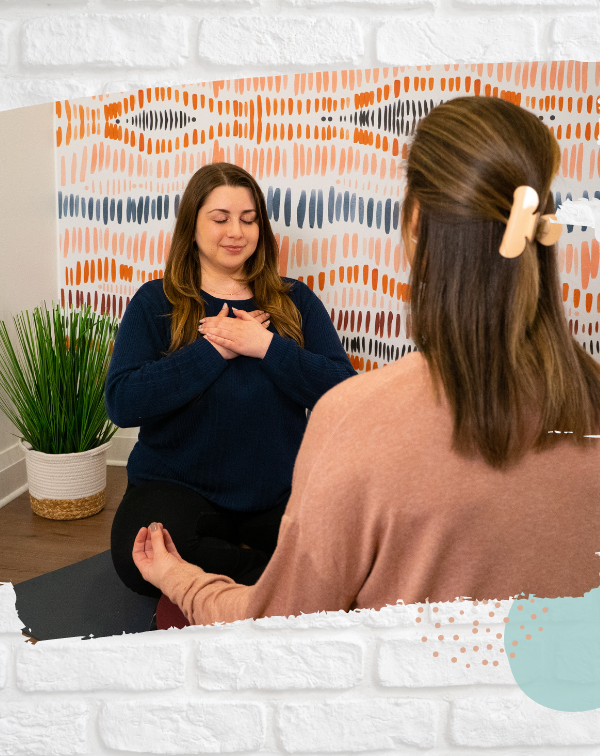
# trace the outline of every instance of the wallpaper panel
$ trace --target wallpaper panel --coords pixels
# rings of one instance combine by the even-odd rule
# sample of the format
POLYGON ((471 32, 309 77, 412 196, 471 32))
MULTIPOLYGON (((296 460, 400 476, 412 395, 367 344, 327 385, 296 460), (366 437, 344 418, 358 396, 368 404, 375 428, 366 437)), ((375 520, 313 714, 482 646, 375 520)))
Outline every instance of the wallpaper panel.
MULTIPOLYGON (((140 284, 163 274, 181 196, 191 175, 206 162, 225 161, 241 165, 255 176, 265 193, 269 216, 280 245, 280 274, 304 280, 321 298, 357 371, 376 369, 415 348, 411 339, 409 271, 399 232, 400 205, 403 194, 403 159, 418 120, 443 100, 464 95, 503 97, 532 111, 554 131, 562 150, 561 169, 554 185, 556 205, 567 199, 600 197, 597 99, 600 94, 600 63, 550 62, 428 66, 333 71, 215 81, 177 87, 151 87, 132 92, 56 102, 55 116, 61 301, 65 304, 91 304, 95 310, 120 316, 140 284)), ((592 229, 568 226, 558 245, 565 313, 574 335, 594 357, 600 352, 599 246, 592 229)))

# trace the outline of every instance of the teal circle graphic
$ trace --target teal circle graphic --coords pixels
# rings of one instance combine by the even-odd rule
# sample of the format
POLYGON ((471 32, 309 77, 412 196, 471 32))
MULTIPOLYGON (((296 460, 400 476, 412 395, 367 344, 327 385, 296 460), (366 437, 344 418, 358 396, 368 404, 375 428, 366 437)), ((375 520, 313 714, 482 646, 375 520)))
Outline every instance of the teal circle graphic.
POLYGON ((504 635, 505 649, 515 681, 527 696, 537 703, 549 708, 561 711, 577 712, 600 708, 600 588, 595 588, 582 597, 544 599, 533 596, 514 600, 509 613, 504 635))

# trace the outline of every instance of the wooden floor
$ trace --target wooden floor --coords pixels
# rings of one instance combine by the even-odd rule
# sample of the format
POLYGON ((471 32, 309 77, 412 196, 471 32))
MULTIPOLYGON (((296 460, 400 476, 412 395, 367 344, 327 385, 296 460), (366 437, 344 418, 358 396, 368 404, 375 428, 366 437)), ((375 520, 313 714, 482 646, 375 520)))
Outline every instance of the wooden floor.
POLYGON ((110 533, 113 517, 127 485, 126 468, 109 466, 107 472, 106 506, 101 512, 94 516, 78 520, 66 521, 49 520, 36 515, 31 510, 28 491, 0 509, 0 582, 10 582, 15 584, 77 562, 102 552, 110 548, 110 533))

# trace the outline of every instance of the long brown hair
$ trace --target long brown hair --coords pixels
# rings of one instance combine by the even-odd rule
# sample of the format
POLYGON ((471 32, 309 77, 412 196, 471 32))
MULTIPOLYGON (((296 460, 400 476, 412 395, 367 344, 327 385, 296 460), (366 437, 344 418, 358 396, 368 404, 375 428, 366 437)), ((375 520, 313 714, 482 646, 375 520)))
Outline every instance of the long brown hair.
POLYGON ((559 146, 549 129, 531 113, 498 98, 464 97, 441 104, 420 122, 408 156, 406 196, 401 230, 406 241, 414 206, 419 203, 418 239, 411 269, 412 315, 415 342, 426 358, 437 385, 441 383, 454 420, 453 439, 455 451, 467 456, 478 454, 497 469, 518 461, 529 448, 542 449, 564 438, 580 443, 590 442, 584 436, 598 432, 600 421, 600 368, 569 334, 561 299, 556 250, 532 241, 518 258, 506 259, 498 253, 517 186, 532 186, 540 196, 540 212, 553 212, 550 186, 559 165, 559 146))
POLYGON ((227 163, 214 163, 202 167, 191 178, 181 200, 168 260, 165 269, 163 281, 164 292, 173 306, 171 318, 171 341, 169 352, 195 341, 199 336, 197 329, 199 321, 205 315, 205 308, 201 293, 202 279, 200 261, 195 236, 196 224, 198 213, 212 191, 220 186, 243 187, 249 190, 255 203, 260 234, 256 250, 246 262, 240 282, 251 288, 257 307, 269 313, 272 324, 280 334, 294 339, 300 346, 304 345, 301 323, 301 315, 287 294, 292 285, 283 281, 278 272, 278 247, 268 219, 263 193, 253 177, 240 167, 227 163))

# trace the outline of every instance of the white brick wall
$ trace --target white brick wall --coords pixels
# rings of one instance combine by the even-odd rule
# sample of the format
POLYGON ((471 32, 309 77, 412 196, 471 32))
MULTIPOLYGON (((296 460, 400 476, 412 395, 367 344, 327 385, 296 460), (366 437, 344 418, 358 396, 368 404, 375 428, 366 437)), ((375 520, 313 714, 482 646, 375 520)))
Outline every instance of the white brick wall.
MULTIPOLYGON (((75 639, 28 645, 21 635, 11 586, 0 586, 0 754, 107 755, 116 751, 167 754, 243 752, 288 753, 421 752, 439 756, 456 753, 536 754, 540 756, 600 753, 600 710, 578 714, 558 714, 533 703, 515 687, 504 653, 495 644, 492 654, 498 666, 454 662, 474 622, 487 623, 494 638, 509 607, 466 603, 427 607, 420 615, 415 607, 391 607, 380 612, 340 613, 262 620, 218 628, 197 628, 83 642, 75 639)), ((0 110, 52 100, 161 84, 352 66, 570 58, 600 60, 600 0, 290 0, 0 0, 0 110)))
POLYGON ((21 63, 25 66, 42 66, 50 70, 57 67, 78 68, 82 66, 96 67, 152 69, 182 68, 188 55, 189 22, 186 18, 167 14, 156 15, 140 14, 72 14, 40 16, 23 21, 21 25, 21 63))
POLYGON ((555 712, 533 703, 515 686, 505 653, 496 648, 497 666, 481 663, 483 648, 462 654, 458 647, 469 642, 471 628, 490 629, 494 639, 511 604, 459 602, 426 606, 389 607, 381 612, 336 613, 241 622, 218 627, 198 627, 87 641, 69 639, 29 645, 19 633, 12 586, 0 586, 0 615, 5 623, 0 632, 0 755, 18 754, 108 756, 116 751, 130 753, 181 754, 212 753, 377 753, 390 750, 406 753, 426 752, 434 756, 487 750, 493 754, 555 756, 597 754, 600 743, 600 710, 580 713, 555 712))
POLYGON ((0 0, 0 110, 56 99, 132 89, 147 85, 174 84, 278 72, 287 73, 348 66, 367 68, 390 64, 397 65, 569 58, 594 61, 600 57, 600 0, 0 0))
POLYGON ((200 59, 222 66, 234 65, 255 66, 309 66, 318 63, 323 66, 339 63, 357 64, 364 54, 363 33, 358 19, 337 16, 333 17, 276 19, 248 16, 235 18, 221 16, 203 20, 200 25, 198 51, 200 59))

